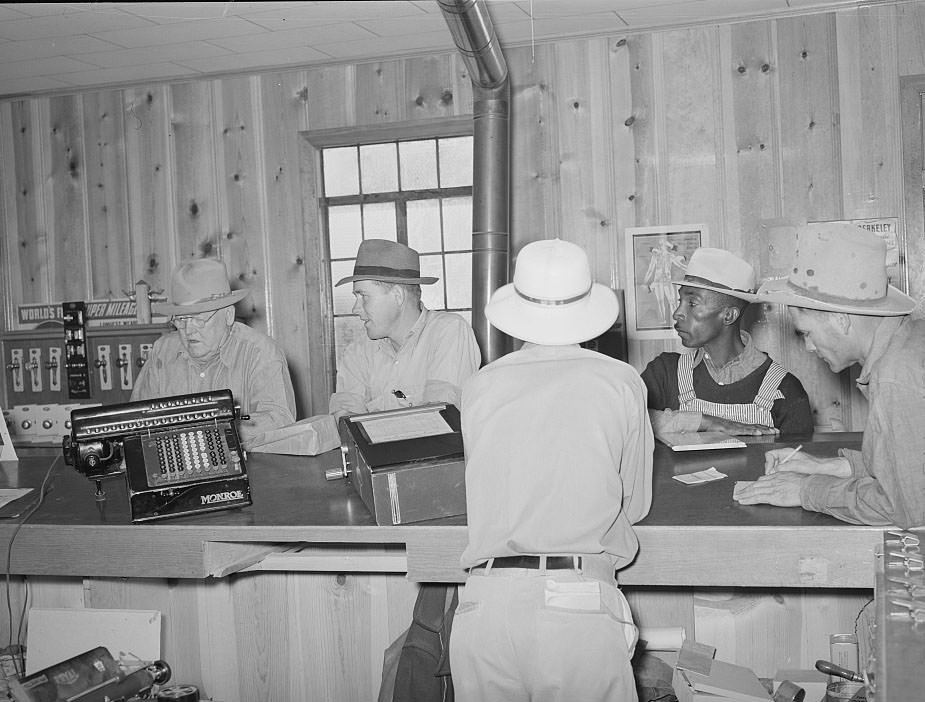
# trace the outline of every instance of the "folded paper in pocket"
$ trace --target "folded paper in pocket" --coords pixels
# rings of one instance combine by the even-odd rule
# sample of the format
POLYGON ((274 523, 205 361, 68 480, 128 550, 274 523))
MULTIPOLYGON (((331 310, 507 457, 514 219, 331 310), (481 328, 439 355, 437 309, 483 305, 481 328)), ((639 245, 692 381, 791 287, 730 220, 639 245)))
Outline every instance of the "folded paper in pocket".
POLYGON ((252 452, 259 452, 314 456, 328 451, 340 446, 340 439, 333 415, 325 414, 310 417, 277 429, 268 431, 247 448, 252 452))
POLYGON ((545 590, 545 602, 547 606, 580 611, 599 611, 601 607, 600 583, 596 581, 566 582, 559 582, 551 579, 546 581, 545 590))

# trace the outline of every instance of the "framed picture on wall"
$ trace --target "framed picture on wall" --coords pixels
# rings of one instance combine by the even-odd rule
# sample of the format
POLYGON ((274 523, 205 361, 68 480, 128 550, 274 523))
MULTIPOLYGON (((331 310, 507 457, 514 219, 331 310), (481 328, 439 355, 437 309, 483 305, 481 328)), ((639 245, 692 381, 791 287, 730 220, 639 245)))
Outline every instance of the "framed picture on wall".
POLYGON ((880 237, 885 241, 887 249, 887 273, 889 283, 904 292, 908 292, 908 274, 906 264, 906 254, 905 237, 900 230, 898 217, 881 217, 877 218, 842 220, 836 220, 832 223, 849 223, 872 232, 880 237))
POLYGON ((683 277, 686 266, 694 250, 702 246, 708 246, 708 230, 705 224, 688 224, 625 228, 626 327, 629 338, 646 339, 662 339, 675 337, 672 314, 677 305, 678 296, 677 287, 671 282, 683 277))

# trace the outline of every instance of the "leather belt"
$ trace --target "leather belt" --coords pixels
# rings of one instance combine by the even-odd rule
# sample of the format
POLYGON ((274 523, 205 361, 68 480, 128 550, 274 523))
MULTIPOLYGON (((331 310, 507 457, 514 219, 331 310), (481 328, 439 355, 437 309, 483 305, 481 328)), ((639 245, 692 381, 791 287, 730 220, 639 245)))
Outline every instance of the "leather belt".
MULTIPOLYGON (((515 568, 538 569, 541 567, 541 556, 518 555, 493 558, 492 568, 515 568)), ((572 569, 576 567, 576 558, 572 556, 546 556, 546 568, 550 570, 557 569, 572 569)), ((484 562, 472 567, 472 570, 487 567, 487 562, 484 562)), ((578 567, 581 568, 581 557, 577 558, 578 567)))

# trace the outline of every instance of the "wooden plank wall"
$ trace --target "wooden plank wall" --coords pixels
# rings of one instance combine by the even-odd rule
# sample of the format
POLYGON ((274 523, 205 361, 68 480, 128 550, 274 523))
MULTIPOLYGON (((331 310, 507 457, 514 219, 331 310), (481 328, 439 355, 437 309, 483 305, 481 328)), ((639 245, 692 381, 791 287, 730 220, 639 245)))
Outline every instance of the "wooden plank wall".
MULTIPOLYGON (((921 201, 921 101, 899 94, 925 71, 925 2, 658 32, 566 40, 506 50, 512 81, 512 246, 558 235, 588 248, 597 279, 622 288, 625 227, 705 221, 713 242, 753 259, 762 275, 782 274, 787 264, 787 239, 769 239, 764 222, 898 215, 905 224, 911 294, 925 298, 925 237, 921 201)), ((317 176, 304 158, 304 131, 379 127, 470 115, 473 95, 463 63, 453 51, 428 56, 0 101, 0 295, 0 328, 12 329, 16 304, 118 295, 140 278, 163 290, 175 263, 191 257, 218 254, 228 263, 235 284, 253 291, 238 311, 250 324, 274 336, 287 352, 302 417, 325 410, 331 379, 322 338, 330 338, 318 221, 303 216, 317 176)), ((163 609, 170 660, 183 681, 204 680, 208 693, 223 699, 369 699, 378 685, 381 648, 406 626, 414 590, 399 576, 259 575, 206 583, 32 580, 33 604, 163 609), (315 655, 329 672, 311 676, 293 672, 315 655)), ((690 625, 731 660, 754 665, 761 675, 788 661, 805 666, 826 653, 819 637, 849 626, 866 599, 864 593, 844 593, 825 600, 795 591, 779 597, 745 591, 677 594, 639 591, 632 595, 640 623, 690 625), (756 661, 754 650, 778 653, 756 661)), ((835 376, 800 347, 781 309, 753 309, 753 330, 761 345, 796 372, 810 393, 821 429, 862 429, 866 410, 847 373, 835 376)), ((639 368, 674 341, 631 342, 631 361, 639 368)))
MULTIPOLYGON (((904 215, 899 79, 923 71, 925 7, 917 3, 640 34, 566 40, 506 50, 512 81, 512 243, 514 250, 533 239, 560 236, 587 247, 598 279, 622 288, 625 227, 704 221, 714 243, 755 260, 762 275, 781 274, 788 252, 770 252, 761 222, 904 215)), ((318 222, 303 215, 303 198, 315 198, 314 180, 299 159, 301 134, 312 130, 375 127, 471 114, 472 93, 465 67, 455 52, 427 56, 22 99, 0 101, 0 152, 8 165, 0 175, 4 328, 10 329, 17 303, 120 296, 140 278, 163 290, 177 261, 213 254, 225 259, 235 284, 252 290, 237 312, 252 325, 274 336, 285 348, 297 390, 300 417, 324 410, 330 389, 329 334, 314 333, 329 324, 318 222)), ((801 349, 780 309, 754 310, 752 328, 761 344, 797 373, 811 393, 820 429, 861 429, 867 412, 847 372, 837 377, 801 349)), ((922 223, 906 221, 910 271, 923 269, 922 223)), ((640 368, 659 351, 679 346, 669 341, 631 341, 631 362, 640 368)), ((925 281, 913 274, 910 292, 922 298, 925 281)))

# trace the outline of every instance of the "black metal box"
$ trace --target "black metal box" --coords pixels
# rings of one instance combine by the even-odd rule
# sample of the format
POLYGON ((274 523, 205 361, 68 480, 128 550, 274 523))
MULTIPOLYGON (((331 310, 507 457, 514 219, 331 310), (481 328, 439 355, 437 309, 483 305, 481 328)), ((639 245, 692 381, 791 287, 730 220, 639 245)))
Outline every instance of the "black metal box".
POLYGON ((339 423, 343 470, 379 525, 397 525, 462 514, 466 512, 464 475, 465 469, 459 410, 453 405, 431 404, 415 407, 342 417, 339 423))

